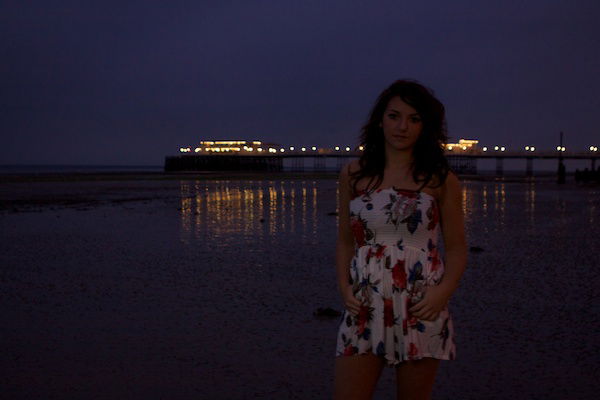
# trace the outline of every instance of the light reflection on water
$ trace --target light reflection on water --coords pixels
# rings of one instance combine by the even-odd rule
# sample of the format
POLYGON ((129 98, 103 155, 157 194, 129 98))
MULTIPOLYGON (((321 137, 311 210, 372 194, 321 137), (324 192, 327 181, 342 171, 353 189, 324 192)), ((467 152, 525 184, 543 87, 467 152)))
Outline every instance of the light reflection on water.
POLYGON ((212 239, 224 238, 233 235, 239 235, 256 240, 287 233, 293 234, 300 233, 305 237, 316 237, 319 225, 319 189, 317 181, 184 181, 180 181, 181 211, 181 232, 184 240, 204 238, 209 231, 212 239))
MULTIPOLYGON (((207 181, 180 181, 181 209, 181 232, 183 241, 198 240, 222 241, 231 242, 235 237, 249 243, 279 237, 294 237, 315 244, 332 239, 323 235, 334 235, 338 219, 327 215, 337 210, 339 197, 337 180, 261 180, 241 181, 229 180, 207 181), (324 226, 328 226, 330 230, 323 230, 324 226)), ((586 216, 585 224, 594 225, 598 219, 598 190, 586 188, 562 188, 547 182, 543 183, 533 181, 520 183, 502 182, 462 182, 462 208, 467 226, 479 225, 472 233, 510 232, 518 227, 531 235, 547 224, 548 218, 562 226, 575 214, 586 216)))
POLYGON ((529 182, 526 189, 524 193, 525 195, 525 204, 527 205, 526 209, 527 213, 528 228, 528 232, 531 233, 533 227, 535 222, 535 203, 536 197, 535 182, 529 182))
POLYGON ((495 216, 499 225, 502 226, 505 224, 505 208, 506 198, 505 185, 504 183, 494 184, 494 203, 493 201, 495 216))

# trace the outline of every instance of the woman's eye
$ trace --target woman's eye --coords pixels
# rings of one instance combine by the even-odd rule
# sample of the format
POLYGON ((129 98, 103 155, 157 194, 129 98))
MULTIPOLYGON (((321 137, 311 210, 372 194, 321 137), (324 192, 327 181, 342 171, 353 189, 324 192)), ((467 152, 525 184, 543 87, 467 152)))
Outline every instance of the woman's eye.
POLYGON ((394 114, 389 114, 388 117, 392 119, 395 119, 396 117, 396 115, 394 114))
POLYGON ((412 119, 411 117, 411 121, 414 123, 417 123, 421 121, 421 119, 417 117, 413 117, 412 119))

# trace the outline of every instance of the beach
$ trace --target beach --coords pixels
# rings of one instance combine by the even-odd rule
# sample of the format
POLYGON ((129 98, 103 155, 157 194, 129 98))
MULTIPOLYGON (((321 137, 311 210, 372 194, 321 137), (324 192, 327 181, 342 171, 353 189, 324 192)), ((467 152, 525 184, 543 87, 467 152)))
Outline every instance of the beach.
MULTIPOLYGON (((343 310, 336 288, 335 261, 337 174, 198 174, 131 173, 127 174, 57 174, 1 175, 0 180, 0 308, 6 322, 1 329, 0 390, 7 399, 71 399, 110 398, 147 399, 331 399, 337 318, 318 317, 313 314, 319 306, 343 310)), ((556 183, 550 178, 463 179, 463 208, 469 245, 483 250, 470 252, 466 273, 450 304, 456 332, 456 360, 441 362, 432 399, 594 399, 600 388, 594 372, 600 340, 597 289, 599 280, 600 186, 556 183)), ((384 370, 374 399, 394 399, 395 387, 391 369, 384 370)))

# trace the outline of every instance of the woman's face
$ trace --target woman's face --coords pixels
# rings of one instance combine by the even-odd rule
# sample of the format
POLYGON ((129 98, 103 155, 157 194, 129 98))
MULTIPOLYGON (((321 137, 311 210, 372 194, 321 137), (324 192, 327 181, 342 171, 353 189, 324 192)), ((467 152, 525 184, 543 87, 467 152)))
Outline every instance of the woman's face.
POLYGON ((405 150, 413 148, 422 131, 423 123, 419 114, 413 107, 406 103, 398 96, 390 99, 382 118, 381 125, 383 131, 386 144, 397 150, 405 150))

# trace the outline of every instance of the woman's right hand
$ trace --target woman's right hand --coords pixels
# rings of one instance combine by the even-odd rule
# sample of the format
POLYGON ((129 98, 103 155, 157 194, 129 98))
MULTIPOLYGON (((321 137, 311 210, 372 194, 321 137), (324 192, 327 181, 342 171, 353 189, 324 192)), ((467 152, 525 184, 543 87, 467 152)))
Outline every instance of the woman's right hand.
POLYGON ((356 316, 359 312, 361 306, 361 302, 354 296, 352 285, 348 285, 341 289, 341 293, 343 301, 345 307, 352 315, 356 316))

